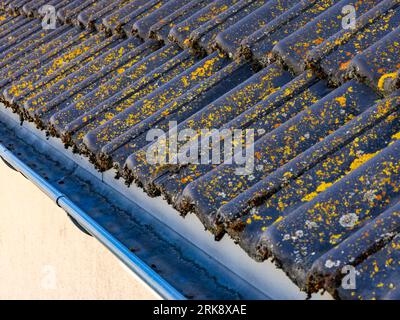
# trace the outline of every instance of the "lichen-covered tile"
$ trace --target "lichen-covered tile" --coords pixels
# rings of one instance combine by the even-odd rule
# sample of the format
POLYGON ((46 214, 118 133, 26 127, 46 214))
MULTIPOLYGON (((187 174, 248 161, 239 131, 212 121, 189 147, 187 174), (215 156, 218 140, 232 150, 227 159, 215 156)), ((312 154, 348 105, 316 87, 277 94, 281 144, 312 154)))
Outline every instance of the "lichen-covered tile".
POLYGON ((273 60, 272 49, 279 41, 289 36, 301 28, 334 5, 335 1, 331 0, 321 1, 321 2, 313 0, 306 0, 298 3, 270 22, 266 26, 255 32, 242 41, 240 50, 240 54, 253 59, 264 66, 269 64, 273 60))
POLYGON ((4 11, 0 11, 0 29, 1 27, 1 26, 5 24, 11 19, 13 18, 11 17, 9 17, 6 13, 5 15, 4 11))
POLYGON ((24 5, 18 7, 18 13, 26 15, 30 17, 41 18, 44 14, 45 13, 41 12, 41 8, 46 5, 51 6, 55 8, 56 12, 72 2, 74 2, 70 0, 38 0, 34 1, 25 1, 24 5))
POLYGON ((49 1, 43 0, 38 0, 36 1, 30 1, 23 5, 23 11, 27 16, 38 17, 39 15, 39 8, 46 4, 49 1))
POLYGON ((7 34, 13 31, 30 22, 32 22, 30 20, 25 17, 21 16, 15 16, 11 17, 7 16, 8 17, 4 16, 5 17, 0 26, 0 38, 2 38, 7 34))
POLYGON ((11 87, 6 90, 6 98, 9 102, 22 105, 27 100, 41 92, 51 87, 52 85, 68 76, 70 74, 80 69, 81 65, 93 61, 102 54, 102 50, 106 50, 118 45, 123 40, 117 37, 113 37, 109 38, 104 35, 100 35, 91 37, 85 42, 74 47, 69 51, 43 66, 36 72, 23 79, 16 83, 13 83, 11 87))
POLYGON ((240 164, 227 165, 223 164, 206 175, 188 185, 184 191, 181 200, 181 207, 186 207, 196 213, 204 224, 212 230, 215 225, 216 214, 218 209, 261 180, 278 168, 282 166, 321 140, 364 111, 378 99, 377 95, 367 87, 352 81, 334 91, 309 108, 303 111, 296 116, 266 135, 255 143, 253 155, 246 161, 252 164, 251 168, 242 168, 240 164), (237 174, 239 168, 249 170, 248 174, 237 174))
MULTIPOLYGON (((271 94, 290 81, 292 78, 291 74, 276 65, 271 66, 257 73, 230 91, 220 97, 189 118, 179 125, 178 130, 183 130, 188 129, 195 130, 199 135, 202 129, 212 129, 219 128, 261 100, 265 99, 271 94)), ((159 171, 159 167, 149 166, 144 159, 139 158, 147 152, 143 151, 131 158, 132 163, 128 164, 128 167, 134 170, 133 174, 136 180, 141 182, 146 188, 152 188, 151 183, 154 178, 155 171, 159 171)), ((192 180, 191 175, 197 177, 202 174, 196 170, 202 170, 206 172, 211 169, 210 166, 197 166, 188 168, 187 174, 183 173, 176 181, 175 185, 182 191, 185 186, 192 180), (195 170, 189 174, 191 168, 195 170)), ((177 189, 174 193, 179 193, 177 189)))
POLYGON ((204 65, 200 63, 197 68, 193 69, 193 66, 199 61, 192 56, 188 58, 187 51, 183 53, 170 61, 176 66, 160 74, 159 71, 163 71, 162 66, 137 81, 126 90, 115 95, 98 106, 94 109, 80 117, 66 127, 66 131, 72 133, 72 140, 75 145, 80 145, 87 134, 94 132, 94 131, 107 133, 104 136, 96 135, 97 144, 90 144, 91 148, 81 145, 85 150, 100 151, 103 146, 116 137, 122 134, 126 131, 133 125, 143 120, 157 110, 163 107, 188 90, 193 86, 203 77, 208 77, 213 73, 212 69, 217 70, 228 62, 210 57, 204 61, 204 65), (201 75, 199 77, 186 74, 188 70, 192 70, 196 74, 196 70, 200 70, 201 75))
POLYGON ((112 13, 113 9, 117 7, 124 1, 106 0, 100 0, 94 5, 79 13, 77 20, 77 23, 87 29, 94 29, 102 24, 102 19, 108 15, 112 13))
MULTIPOLYGON (((170 0, 152 0, 147 2, 145 5, 137 9, 132 11, 126 16, 122 20, 122 25, 121 29, 126 35, 130 36, 134 35, 138 36, 139 34, 134 30, 134 26, 138 21, 143 21, 143 23, 151 21, 151 16, 155 13, 161 8, 165 5, 169 3, 170 0), (148 20, 148 16, 150 19, 148 20)), ((140 29, 143 31, 145 29, 140 29)))
POLYGON ((5 76, 0 81, 0 88, 5 91, 6 95, 10 86, 13 82, 18 83, 22 80, 30 76, 33 70, 38 71, 42 66, 46 65, 52 61, 59 61, 58 58, 69 51, 73 47, 79 43, 81 43, 88 39, 91 35, 88 31, 82 31, 72 28, 57 37, 42 45, 24 59, 17 60, 8 64, 8 60, 4 61, 4 69, 2 69, 1 74, 5 76))
POLYGON ((170 32, 169 39, 173 41, 178 43, 181 47, 188 48, 190 45, 189 39, 191 33, 202 25, 213 19, 222 13, 226 11, 232 6, 241 0, 216 0, 190 17, 184 21, 173 27, 170 32))
MULTIPOLYGON (((149 144, 146 138, 148 130, 164 130, 167 134, 171 122, 178 124, 183 122, 197 112, 201 110, 205 107, 217 97, 221 96, 246 80, 253 74, 251 67, 248 63, 232 62, 221 70, 184 94, 140 123, 134 126, 124 134, 118 137, 102 148, 100 157, 106 159, 112 159, 116 168, 122 170, 127 159, 130 155, 149 144)), ((106 163, 102 167, 107 168, 106 163)))
POLYGON ((54 108, 59 104, 52 104, 52 100, 55 99, 60 103, 60 95, 69 96, 80 91, 86 87, 99 80, 98 84, 102 84, 113 77, 112 71, 123 73, 122 72, 140 60, 141 56, 134 51, 140 44, 139 40, 135 38, 131 38, 124 41, 115 47, 104 50, 102 55, 90 62, 60 81, 51 86, 51 87, 26 101, 23 106, 27 112, 36 117, 42 117, 49 112, 52 112, 54 108))
POLYGON ((397 0, 387 0, 382 2, 372 9, 359 19, 356 30, 352 29, 348 30, 344 29, 336 34, 308 53, 307 62, 321 77, 328 77, 328 80, 335 85, 339 85, 346 81, 347 71, 351 61, 358 53, 362 53, 367 48, 375 43, 397 28, 400 22, 400 11, 397 0))
POLYGON ((295 0, 272 0, 274 1, 269 1, 261 7, 239 21, 235 24, 224 31, 219 33, 216 39, 216 44, 219 49, 227 53, 231 57, 235 56, 239 49, 242 42, 245 38, 263 27, 271 21, 280 16, 280 15, 291 7, 299 2, 295 0))
MULTIPOLYGON (((328 290, 334 297, 338 295, 337 290, 345 291, 342 284, 347 273, 344 269, 348 266, 357 267, 370 256, 372 256, 395 238, 400 233, 400 204, 396 204, 378 216, 373 220, 367 223, 360 229, 341 243, 316 260, 309 272, 308 286, 310 291, 316 292, 320 289, 328 290)), ((371 283, 370 285, 371 291, 375 290, 375 286, 371 283)), ((349 292, 349 296, 354 296, 353 292, 349 292)), ((394 258, 388 255, 388 260, 394 258)), ((355 279, 357 287, 357 276, 355 279)))
POLYGON ((108 82, 100 86, 77 101, 74 101, 59 112, 53 115, 50 121, 55 130, 64 134, 75 129, 71 125, 67 130, 66 126, 78 119, 85 114, 89 118, 90 111, 99 107, 106 101, 110 102, 110 98, 116 101, 122 101, 130 96, 137 90, 144 91, 145 86, 152 82, 165 78, 169 79, 165 73, 170 73, 174 74, 181 64, 188 65, 193 64, 195 60, 192 56, 186 53, 181 53, 181 50, 175 45, 165 46, 156 51, 158 44, 153 41, 148 41, 136 49, 148 55, 143 59, 108 82))
POLYGON ((147 1, 137 0, 125 5, 118 11, 103 19, 103 25, 109 30, 115 33, 124 33, 129 36, 132 36, 133 26, 136 22, 147 17, 169 2, 169 0, 155 0, 147 1))
MULTIPOLYGON (((254 142, 267 133, 272 131, 288 120, 302 110, 311 105, 331 91, 322 82, 314 86, 311 85, 317 80, 310 73, 299 77, 281 87, 275 87, 275 89, 263 98, 260 102, 249 108, 238 116, 239 113, 234 113, 230 112, 228 117, 223 117, 224 122, 216 123, 220 130, 232 130, 239 129, 254 128, 254 142), (287 101, 296 95, 298 95, 297 99, 293 101, 287 101), (306 89, 308 85, 311 89, 306 89)), ((202 176, 216 167, 216 165, 190 165, 182 167, 180 170, 173 169, 170 173, 165 175, 154 183, 156 187, 160 189, 165 197, 168 199, 174 198, 179 208, 179 196, 187 185, 202 176)), ((221 138, 221 154, 224 154, 224 140, 221 138)), ((281 81, 278 77, 274 79, 275 85, 281 81)), ((290 76, 281 83, 285 83, 292 77, 290 76)), ((192 122, 197 124, 197 121, 192 122)))
POLYGON ((150 38, 157 39, 161 41, 168 42, 171 29, 180 23, 184 21, 214 1, 212 0, 192 0, 187 4, 183 6, 177 10, 173 13, 154 24, 150 27, 149 34, 150 38))
MULTIPOLYGON (((68 26, 63 26, 52 30, 42 30, 40 29, 34 34, 30 37, 22 41, 18 44, 1 53, 0 56, 0 69, 7 68, 15 61, 27 56, 32 52, 41 48, 46 48, 46 50, 53 45, 54 49, 54 44, 53 40, 66 33, 71 31, 72 28, 68 26)), ((42 52, 47 52, 42 49, 42 52)))
MULTIPOLYGON (((138 63, 143 61, 147 56, 153 52, 151 46, 143 45, 135 49, 126 53, 120 60, 117 60, 101 69, 101 72, 90 76, 71 88, 58 95, 48 102, 35 109, 33 113, 36 118, 40 118, 40 122, 45 126, 50 125, 49 130, 54 133, 53 129, 59 126, 54 126, 54 122, 48 122, 53 116, 61 112, 65 115, 71 106, 75 104, 80 104, 89 96, 95 95, 101 100, 100 96, 95 94, 105 86, 108 86, 110 90, 116 88, 115 84, 121 82, 121 78, 119 76, 129 72, 130 68, 138 63), (109 87, 114 84, 113 88, 109 87)), ((67 78, 75 77, 75 73, 74 73, 67 78)), ((84 106, 89 108, 89 104, 84 106)), ((78 110, 83 112, 82 108, 78 110)), ((66 117, 62 118, 66 121, 66 117)), ((58 122, 59 125, 62 123, 58 122)))
POLYGON ((399 106, 400 97, 394 97, 387 101, 381 102, 365 112, 301 156, 295 159, 279 169, 264 180, 224 206, 219 210, 220 220, 227 228, 228 232, 251 256, 261 260, 266 258, 265 253, 258 251, 259 242, 265 232, 272 224, 288 215, 301 206, 325 191, 335 183, 373 157, 390 144, 397 140, 396 136, 400 130, 399 117, 399 111, 392 112, 399 106), (394 105, 387 106, 388 102, 394 105))
POLYGON ((206 51, 209 55, 215 48, 215 41, 218 34, 242 19, 265 4, 268 0, 241 0, 213 19, 203 24, 189 35, 189 45, 199 51, 206 51))
MULTIPOLYGON (((320 83, 298 94, 298 97, 292 101, 286 102, 285 99, 280 100, 275 92, 257 105, 265 105, 265 113, 264 117, 254 118, 250 127, 257 128, 254 132, 254 141, 259 140, 262 136, 278 127, 281 121, 285 122, 299 112, 303 109, 317 101, 330 91, 323 88, 324 84, 320 83)), ((186 185, 215 168, 217 165, 189 165, 176 170, 172 169, 155 180, 153 184, 163 195, 166 199, 170 201, 175 205, 186 185)), ((238 119, 244 114, 249 114, 249 109, 233 120, 222 126, 220 130, 246 129, 248 121, 245 121, 246 125, 241 126, 242 122, 238 119)), ((224 151, 224 143, 221 139, 221 155, 224 151)), ((286 85, 280 90, 285 90, 286 85)))
POLYGON ((24 0, 20 1, 12 1, 5 6, 4 10, 11 14, 15 14, 19 13, 25 3, 29 2, 31 0, 24 0))
POLYGON ((312 72, 307 71, 292 80, 274 92, 266 99, 261 101, 231 120, 223 126, 223 129, 242 129, 251 128, 255 130, 255 138, 260 137, 275 129, 301 111, 315 103, 334 89, 329 88, 324 81, 320 81, 312 72))
POLYGON ((103 146, 128 130, 134 125, 142 121, 146 118, 165 106, 204 80, 210 77, 229 63, 228 59, 216 53, 207 57, 177 76, 171 81, 153 91, 150 92, 148 96, 142 98, 142 99, 126 103, 123 109, 119 103, 114 110, 109 110, 94 122, 92 122, 95 126, 86 131, 86 135, 84 139, 85 146, 94 153, 100 151, 103 146))
MULTIPOLYGON (((86 153, 88 151, 84 145, 81 145, 85 135, 111 120, 117 115, 123 112, 136 104, 142 105, 141 100, 150 95, 160 93, 159 89, 171 81, 180 74, 188 69, 199 61, 192 56, 188 55, 186 51, 182 53, 148 74, 145 75, 129 86, 127 90, 124 90, 101 103, 93 109, 87 112, 67 125, 66 124, 64 137, 75 146, 84 148, 86 153)), ((126 130, 129 130, 127 126, 126 130)))
POLYGON ((399 289, 400 285, 399 281, 400 277, 400 238, 398 236, 375 254, 370 256, 362 263, 356 267, 355 289, 339 287, 335 296, 340 299, 353 300, 398 300, 400 297, 399 289))
POLYGON ((64 23, 67 24, 76 24, 77 18, 80 13, 91 6, 96 4, 99 1, 95 0, 86 0, 82 2, 80 1, 74 1, 69 4, 58 10, 57 15, 58 19, 64 23))
POLYGON ((4 31, 0 31, 0 37, 1 41, 0 46, 0 53, 1 53, 7 50, 28 38, 33 34, 37 33, 41 30, 41 26, 38 21, 32 20, 34 21, 28 20, 22 20, 22 23, 15 23, 15 25, 11 24, 14 20, 11 20, 10 23, 3 26, 4 31))
POLYGON ((145 17, 142 18, 134 23, 132 27, 131 33, 140 37, 144 39, 149 37, 150 28, 155 24, 165 17, 167 17, 176 11, 183 6, 187 5, 191 0, 170 0, 165 2, 160 1, 157 5, 156 9, 145 17))
MULTIPOLYGON (((66 35, 65 41, 55 47, 55 49, 48 52, 38 60, 30 62, 34 63, 28 67, 34 66, 34 72, 32 75, 32 68, 27 67, 22 70, 19 70, 18 73, 22 73, 18 77, 18 81, 16 81, 9 87, 5 89, 4 95, 11 98, 14 90, 21 91, 27 88, 28 85, 32 86, 37 81, 46 75, 52 73, 59 68, 60 68, 66 63, 70 62, 87 50, 96 43, 102 42, 105 38, 104 35, 94 35, 86 31, 66 35)), ((57 42, 59 38, 53 41, 57 42)), ((60 38, 63 38, 61 34, 60 38)))
POLYGON ((123 32, 122 28, 129 20, 142 17, 145 13, 148 6, 149 1, 143 0, 136 0, 129 3, 124 2, 126 1, 120 1, 120 4, 117 9, 112 11, 109 15, 105 16, 102 20, 102 23, 106 30, 112 33, 119 33, 123 32))

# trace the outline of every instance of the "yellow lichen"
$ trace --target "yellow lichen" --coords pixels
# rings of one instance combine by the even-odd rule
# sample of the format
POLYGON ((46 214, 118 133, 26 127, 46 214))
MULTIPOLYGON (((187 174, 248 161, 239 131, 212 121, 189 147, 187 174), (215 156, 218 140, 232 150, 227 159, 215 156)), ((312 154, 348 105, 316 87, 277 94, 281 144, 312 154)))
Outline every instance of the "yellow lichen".
POLYGON ((345 97, 339 97, 335 99, 342 107, 345 107, 346 105, 346 101, 347 101, 345 97))
POLYGON ((304 202, 308 202, 314 199, 319 194, 323 192, 333 185, 333 183, 322 182, 317 188, 316 191, 309 194, 305 196, 302 200, 304 202))
POLYGON ((384 85, 386 80, 390 78, 393 79, 395 79, 397 77, 398 73, 399 72, 396 72, 392 73, 385 74, 379 79, 378 83, 378 87, 380 90, 384 90, 384 85))
POLYGON ((400 132, 399 132, 391 137, 393 138, 391 139, 400 140, 400 132))

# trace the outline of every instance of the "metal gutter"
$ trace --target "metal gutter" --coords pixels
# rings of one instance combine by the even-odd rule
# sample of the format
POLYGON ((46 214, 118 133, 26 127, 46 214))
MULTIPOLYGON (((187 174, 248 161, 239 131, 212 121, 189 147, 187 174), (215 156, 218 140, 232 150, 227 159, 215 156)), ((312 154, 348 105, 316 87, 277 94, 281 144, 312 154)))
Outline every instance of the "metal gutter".
POLYGON ((160 276, 156 272, 130 251, 101 226, 82 210, 64 194, 54 187, 23 162, 1 143, 0 145, 0 157, 9 165, 33 183, 59 206, 63 209, 86 230, 107 248, 132 271, 148 286, 158 295, 163 299, 168 300, 186 300, 186 298, 160 276))

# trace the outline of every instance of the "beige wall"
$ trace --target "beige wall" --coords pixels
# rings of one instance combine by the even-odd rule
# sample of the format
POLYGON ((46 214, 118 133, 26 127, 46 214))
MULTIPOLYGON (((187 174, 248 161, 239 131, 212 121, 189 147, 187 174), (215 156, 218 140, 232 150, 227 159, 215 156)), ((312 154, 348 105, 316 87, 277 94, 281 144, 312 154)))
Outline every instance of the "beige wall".
POLYGON ((116 258, 94 239, 83 234, 73 226, 63 210, 58 207, 29 181, 7 167, 0 160, 0 299, 153 299, 157 297, 136 279, 132 273, 119 262, 116 258))

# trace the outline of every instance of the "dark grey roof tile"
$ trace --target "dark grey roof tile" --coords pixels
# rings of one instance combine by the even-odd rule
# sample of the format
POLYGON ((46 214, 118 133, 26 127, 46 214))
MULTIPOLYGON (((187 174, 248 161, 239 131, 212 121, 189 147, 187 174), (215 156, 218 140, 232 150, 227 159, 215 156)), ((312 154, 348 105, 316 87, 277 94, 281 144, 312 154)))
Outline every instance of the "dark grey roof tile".
POLYGON ((378 103, 318 144, 276 171, 259 183, 219 209, 220 223, 224 223, 228 231, 250 255, 259 259, 264 259, 269 253, 261 251, 259 245, 265 231, 276 222, 284 218, 295 210, 324 192, 331 186, 375 156, 383 149, 396 140, 396 134, 400 131, 399 116, 399 96, 378 103))
POLYGON ((113 10, 119 6, 123 5, 127 1, 121 0, 116 1, 114 0, 100 0, 80 13, 77 18, 77 24, 81 25, 86 28, 90 29, 94 29, 102 25, 102 19, 113 12, 113 10))
POLYGON ((123 32, 122 27, 126 24, 131 21, 135 21, 135 19, 139 19, 150 12, 150 8, 153 8, 154 11, 154 6, 161 2, 155 1, 137 0, 129 3, 124 3, 122 0, 121 4, 122 4, 118 10, 112 12, 108 15, 103 18, 102 22, 105 28, 110 32, 115 33, 119 33, 123 32))
POLYGON ((58 10, 57 15, 61 22, 68 24, 76 24, 78 15, 83 11, 95 4, 97 3, 97 0, 84 0, 86 1, 74 0, 76 1, 71 1, 69 4, 64 6, 58 10))
POLYGON ((163 3, 158 3, 155 10, 151 12, 146 16, 135 22, 132 27, 131 33, 140 37, 144 39, 150 37, 150 28, 155 24, 165 17, 167 17, 182 7, 188 4, 191 0, 170 0, 163 3))
MULTIPOLYGON (((380 0, 359 0, 355 2, 352 0, 342 0, 321 14, 302 28, 281 40, 274 46, 273 51, 274 55, 285 62, 289 67, 297 73, 300 73, 304 71, 306 67, 305 59, 308 52, 325 41, 334 34, 342 30, 343 26, 343 20, 347 13, 343 13, 343 8, 347 5, 354 5, 355 9, 356 9, 357 19, 380 2, 380 0)), ((321 3, 326 1, 318 1, 318 5, 321 5, 321 3)))
POLYGON ((188 91, 164 107, 160 109, 145 120, 134 126, 124 134, 116 138, 102 148, 100 157, 104 157, 114 160, 114 167, 120 170, 123 175, 127 158, 140 149, 145 147, 150 143, 147 140, 147 133, 151 130, 155 129, 169 131, 170 121, 179 124, 184 122, 194 114, 201 111, 205 107, 214 100, 216 96, 221 96, 249 78, 254 73, 248 63, 232 62, 210 77, 188 91))
MULTIPOLYGON (((0 84, 0 88, 6 90, 13 82, 17 83, 23 79, 27 78, 31 74, 31 70, 37 70, 53 61, 54 67, 60 66, 60 62, 68 61, 75 56, 70 49, 78 44, 87 40, 91 37, 91 33, 87 31, 82 31, 72 28, 67 30, 47 43, 44 44, 25 58, 20 60, 8 63, 8 60, 2 60, 2 65, 4 69, 1 71, 2 77, 0 84)), ((9 94, 5 92, 4 95, 9 94)))
POLYGON ((268 65, 273 58, 272 53, 273 47, 281 40, 291 35, 334 5, 336 1, 328 0, 324 1, 306 0, 301 2, 287 10, 259 30, 255 32, 242 41, 241 46, 240 53, 248 58, 252 58, 258 61, 262 65, 268 65))
MULTIPOLYGON (((313 276, 309 280, 310 286, 316 290, 319 288, 327 288, 333 296, 339 296, 341 299, 347 297, 351 299, 366 298, 372 298, 366 296, 366 292, 361 294, 361 292, 366 291, 370 294, 379 288, 384 287, 383 295, 387 295, 388 289, 395 289, 385 286, 390 284, 390 279, 380 282, 376 281, 376 273, 373 273, 371 278, 367 279, 358 277, 355 278, 358 289, 346 290, 341 286, 342 281, 346 273, 343 273, 343 268, 347 266, 357 267, 358 270, 363 270, 363 266, 369 264, 368 260, 368 256, 376 257, 375 252, 383 251, 377 255, 380 255, 386 251, 385 246, 391 243, 394 238, 399 235, 400 229, 400 204, 398 203, 361 227, 359 230, 343 241, 338 245, 316 260, 309 273, 313 276), (363 262, 366 258, 367 262, 363 262)), ((396 264, 393 255, 389 255, 384 266, 381 266, 385 269, 396 264)), ((379 273, 379 265, 377 272, 379 273)))
POLYGON ((83 65, 80 69, 61 80, 57 81, 54 85, 42 92, 28 99, 23 106, 33 117, 43 120, 49 112, 53 113, 55 108, 60 108, 64 100, 69 99, 77 93, 82 93, 88 87, 94 90, 97 86, 105 83, 114 77, 114 72, 118 74, 123 72, 137 62, 142 56, 136 50, 140 45, 140 41, 135 38, 130 38, 120 43, 116 46, 105 49, 102 55, 93 60, 83 65), (53 102, 54 98, 57 101, 53 102))
POLYGON ((224 204, 236 197, 303 152, 339 128, 371 106, 379 97, 365 86, 352 81, 337 89, 307 109, 303 111, 273 131, 267 134, 254 144, 254 168, 258 168, 251 174, 244 175, 236 174, 241 165, 229 165, 223 164, 206 175, 188 185, 182 195, 183 206, 189 206, 198 216, 205 225, 212 230, 215 226, 217 210, 224 204))
POLYGON ((157 39, 161 41, 168 42, 169 40, 169 35, 172 28, 187 19, 195 13, 199 11, 211 3, 214 0, 193 0, 176 10, 170 15, 165 17, 150 27, 149 36, 151 38, 157 39))
POLYGON ((349 67, 349 72, 351 75, 361 79, 378 91, 384 94, 390 94, 392 88, 391 83, 397 76, 397 71, 400 67, 400 28, 397 28, 385 37, 368 48, 353 58, 353 59, 349 67))
POLYGON ((383 248, 369 257, 355 269, 356 275, 356 288, 354 289, 339 286, 335 296, 341 299, 354 300, 397 300, 400 298, 399 285, 399 271, 400 259, 399 255, 400 241, 398 234, 394 239, 383 248))
POLYGON ((138 99, 125 103, 125 108, 121 107, 121 104, 114 106, 122 109, 121 111, 115 110, 111 119, 107 120, 103 115, 100 120, 105 122, 95 124, 92 130, 86 131, 85 144, 88 149, 95 153, 99 152, 103 146, 117 137, 123 134, 134 125, 142 121, 159 109, 162 108, 204 80, 212 76, 216 71, 220 70, 230 62, 216 53, 214 53, 183 72, 167 83, 153 90, 146 96, 141 96, 142 99, 138 99))
POLYGON ((204 51, 208 53, 214 51, 218 34, 222 32, 259 8, 267 2, 267 0, 241 0, 214 18, 204 23, 192 32, 189 37, 189 45, 194 48, 200 51, 204 51))
POLYGON ((202 25, 216 18, 220 14, 228 10, 232 6, 239 2, 239 0, 216 0, 204 8, 194 14, 184 21, 175 26, 171 29, 169 38, 178 43, 182 47, 186 48, 190 47, 190 41, 189 41, 191 33, 202 25))
POLYGON ((158 45, 155 41, 149 41, 135 49, 146 54, 146 57, 108 82, 82 97, 77 101, 73 101, 73 103, 62 110, 54 114, 51 119, 51 124, 55 127, 56 131, 62 134, 71 134, 75 129, 74 122, 78 120, 83 116, 88 118, 87 122, 89 122, 91 111, 101 107, 105 103, 112 105, 112 101, 120 102, 130 97, 139 90, 145 90, 146 86, 163 78, 170 79, 165 75, 173 69, 179 69, 179 64, 185 61, 190 60, 195 61, 188 54, 179 55, 180 49, 175 45, 166 46, 155 52, 158 45))
POLYGON ((83 64, 101 55, 103 49, 109 48, 117 45, 117 44, 123 40, 116 38, 110 38, 103 34, 98 34, 71 48, 68 52, 43 66, 36 72, 32 73, 25 78, 14 84, 9 88, 4 90, 6 99, 9 103, 18 103, 23 105, 25 101, 43 91, 75 71, 79 70, 81 64, 83 64))
MULTIPOLYGON (((204 128, 220 128, 225 124, 261 100, 265 99, 271 94, 279 88, 289 82, 292 78, 291 74, 275 65, 274 64, 254 75, 233 89, 226 93, 180 124, 178 128, 180 130, 190 129, 199 132, 204 128)), ((142 150, 128 159, 127 167, 132 170, 133 177, 150 191, 158 186, 153 184, 153 180, 160 168, 148 164, 146 160, 146 150, 142 150)), ((198 177, 212 169, 212 167, 205 165, 203 166, 191 166, 184 168, 182 173, 177 177, 175 185, 176 189, 171 188, 168 192, 167 197, 171 198, 171 193, 175 193, 176 199, 183 190, 186 185, 198 177)), ((176 169, 171 172, 176 172, 176 169)))
POLYGON ((253 33, 264 27, 268 23, 281 15, 290 8, 299 2, 295 0, 272 0, 274 1, 269 1, 261 7, 240 20, 235 24, 224 31, 219 33, 215 40, 218 48, 233 57, 237 54, 242 42, 253 33))
POLYGON ((400 177, 400 162, 398 156, 400 149, 400 141, 397 140, 364 165, 345 177, 323 193, 290 214, 281 221, 276 223, 266 230, 263 239, 263 243, 272 255, 300 288, 306 289, 309 271, 315 261, 323 254, 332 249, 370 220, 376 218, 386 210, 399 201, 400 193, 397 182, 400 177))

